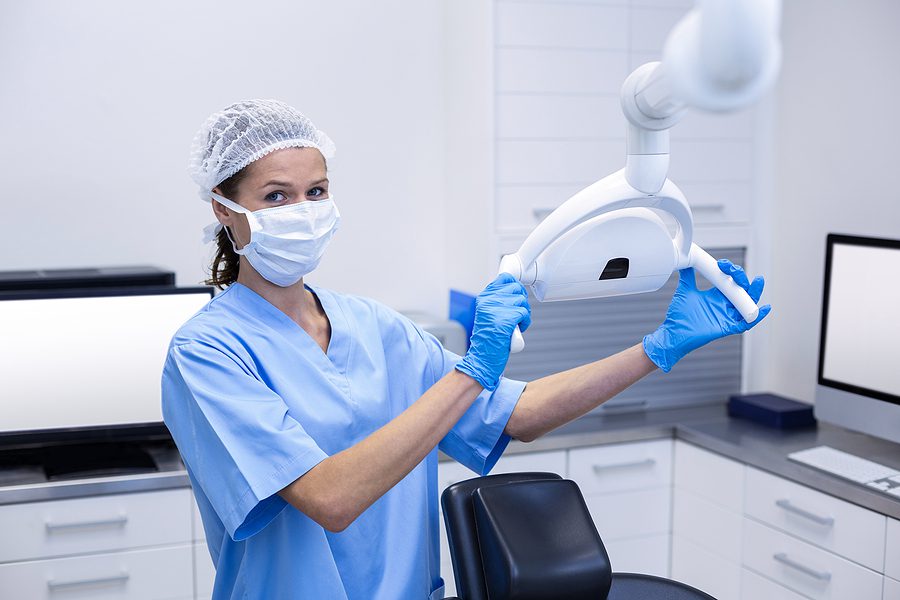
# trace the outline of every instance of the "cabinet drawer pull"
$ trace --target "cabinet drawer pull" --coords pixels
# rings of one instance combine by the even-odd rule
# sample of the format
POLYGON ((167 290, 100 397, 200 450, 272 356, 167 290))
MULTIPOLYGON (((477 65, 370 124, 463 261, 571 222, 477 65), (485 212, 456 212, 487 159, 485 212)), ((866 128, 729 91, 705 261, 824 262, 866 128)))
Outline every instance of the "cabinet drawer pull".
POLYGON ((607 411, 624 410, 631 409, 637 407, 645 406, 647 404, 647 400, 632 400, 634 401, 622 402, 618 402, 610 404, 605 404, 601 406, 601 410, 607 411))
POLYGON ((794 505, 787 499, 780 499, 775 501, 776 505, 784 510, 803 517, 816 523, 823 526, 829 527, 833 526, 835 521, 833 517, 828 516, 826 517, 821 516, 794 505))
POLYGON ((831 573, 826 571, 819 571, 796 561, 790 558, 787 554, 782 552, 773 555, 773 559, 779 562, 821 581, 831 581, 831 573))
POLYGON ((124 527, 128 520, 127 516, 121 515, 114 518, 91 521, 60 523, 54 523, 50 521, 45 521, 45 526, 48 533, 60 531, 68 531, 76 529, 81 529, 105 527, 124 527))
POLYGON ((594 473, 598 475, 609 470, 629 468, 651 467, 656 464, 656 460, 652 458, 648 458, 644 459, 617 463, 602 464, 604 465, 595 464, 592 466, 594 473))
POLYGON ((540 221, 547 217, 551 213, 556 209, 552 208, 534 208, 532 212, 535 218, 540 221))
POLYGON ((696 204, 691 206, 692 211, 700 211, 717 212, 725 210, 725 203, 710 203, 708 204, 696 204))
POLYGON ((124 584, 130 579, 130 575, 126 571, 119 574, 110 576, 86 579, 57 581, 51 580, 46 581, 48 589, 52 591, 67 588, 108 584, 124 584))

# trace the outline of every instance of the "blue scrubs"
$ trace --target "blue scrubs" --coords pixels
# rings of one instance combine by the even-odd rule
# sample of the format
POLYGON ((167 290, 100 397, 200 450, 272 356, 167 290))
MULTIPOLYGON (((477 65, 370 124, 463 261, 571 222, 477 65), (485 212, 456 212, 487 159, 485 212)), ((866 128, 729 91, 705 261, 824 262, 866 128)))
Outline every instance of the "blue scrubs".
MULTIPOLYGON (((439 565, 439 509, 436 450, 341 533, 331 533, 281 499, 276 493, 327 457, 352 446, 400 414, 453 367, 459 357, 443 349, 437 340, 402 316, 377 302, 311 287, 328 316, 332 332, 327 354, 290 318, 247 287, 234 283, 178 330, 170 345, 162 380, 162 413, 184 460, 198 502, 216 574, 213 599, 420 600, 443 597, 439 565)), ((489 472, 510 440, 503 430, 525 384, 504 379, 494 393, 484 392, 440 443, 439 449, 481 475, 489 472)))

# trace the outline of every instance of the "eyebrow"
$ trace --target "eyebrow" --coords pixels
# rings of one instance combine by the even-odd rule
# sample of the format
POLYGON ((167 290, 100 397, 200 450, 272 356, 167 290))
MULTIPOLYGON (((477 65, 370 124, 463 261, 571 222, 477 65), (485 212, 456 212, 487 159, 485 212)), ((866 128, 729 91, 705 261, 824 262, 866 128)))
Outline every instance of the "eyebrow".
MULTIPOLYGON (((288 188, 294 188, 293 184, 289 182, 285 182, 277 180, 271 180, 262 185, 263 188, 271 186, 283 187, 288 188)), ((329 182, 328 178, 324 178, 317 181, 311 183, 310 186, 315 186, 320 184, 329 182)))

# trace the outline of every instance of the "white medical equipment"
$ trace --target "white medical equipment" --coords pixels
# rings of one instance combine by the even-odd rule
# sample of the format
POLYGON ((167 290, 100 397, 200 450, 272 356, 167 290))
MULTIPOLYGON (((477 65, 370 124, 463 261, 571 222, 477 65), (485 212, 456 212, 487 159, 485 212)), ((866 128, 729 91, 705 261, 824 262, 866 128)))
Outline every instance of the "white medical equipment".
MULTIPOLYGON (((756 320, 759 309, 746 292, 719 269, 715 259, 693 242, 693 216, 683 193, 667 177, 669 162, 669 129, 677 123, 689 106, 710 111, 729 111, 754 103, 776 78, 780 63, 779 21, 781 0, 698 0, 697 6, 676 25, 666 41, 662 61, 641 65, 625 80, 621 93, 622 108, 628 122, 626 167, 585 188, 558 207, 529 234, 517 252, 502 257, 499 271, 508 273, 527 286, 531 286, 538 301, 572 300, 649 292, 659 289, 674 271, 693 266, 733 303, 747 322, 756 320), (675 222, 674 237, 659 213, 669 215, 675 222)), ((520 330, 515 330, 510 349, 516 353, 525 347, 520 330)))

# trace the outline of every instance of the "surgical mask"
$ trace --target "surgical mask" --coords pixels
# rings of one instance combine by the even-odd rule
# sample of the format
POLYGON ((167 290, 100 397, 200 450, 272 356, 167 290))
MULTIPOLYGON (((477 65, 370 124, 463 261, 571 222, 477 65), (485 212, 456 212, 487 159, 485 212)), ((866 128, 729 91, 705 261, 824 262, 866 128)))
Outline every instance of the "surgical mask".
POLYGON ((327 246, 337 229, 340 221, 340 214, 332 198, 299 202, 276 207, 251 211, 215 193, 210 193, 214 200, 234 211, 245 214, 251 231, 250 240, 243 248, 238 249, 226 228, 236 253, 245 257, 261 276, 275 285, 286 287, 294 284, 317 267, 327 246))

